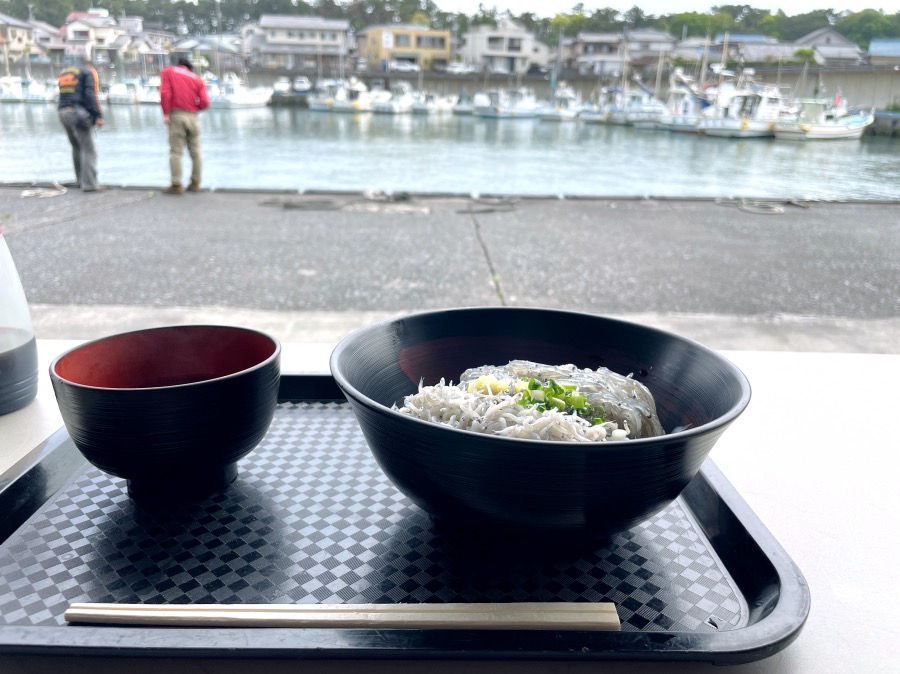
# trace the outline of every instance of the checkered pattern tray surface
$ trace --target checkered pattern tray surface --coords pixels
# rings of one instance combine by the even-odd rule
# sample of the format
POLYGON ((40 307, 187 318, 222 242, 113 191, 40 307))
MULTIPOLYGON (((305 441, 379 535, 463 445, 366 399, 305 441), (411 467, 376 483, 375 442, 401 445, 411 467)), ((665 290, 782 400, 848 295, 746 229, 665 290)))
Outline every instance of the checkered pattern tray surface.
POLYGON ((615 537, 603 547, 551 559, 524 556, 497 560, 460 550, 425 514, 392 486, 374 461, 347 403, 329 402, 280 403, 269 433, 261 445, 241 462, 238 480, 224 493, 174 512, 149 514, 135 507, 126 495, 124 482, 87 465, 51 500, 0 547, 0 625, 59 626, 70 601, 136 603, 366 603, 539 601, 616 602, 623 631, 713 632, 741 628, 747 624, 747 605, 681 499, 653 518, 615 537))

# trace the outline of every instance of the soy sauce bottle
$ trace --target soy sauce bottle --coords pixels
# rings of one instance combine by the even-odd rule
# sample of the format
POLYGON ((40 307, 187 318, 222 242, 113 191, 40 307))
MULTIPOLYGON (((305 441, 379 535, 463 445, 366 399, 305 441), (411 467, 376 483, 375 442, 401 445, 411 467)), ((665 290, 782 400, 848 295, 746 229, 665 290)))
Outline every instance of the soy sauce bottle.
POLYGON ((29 311, 23 288, 8 247, 0 230, 0 415, 22 408, 36 398, 38 382, 38 359, 36 342, 29 311))

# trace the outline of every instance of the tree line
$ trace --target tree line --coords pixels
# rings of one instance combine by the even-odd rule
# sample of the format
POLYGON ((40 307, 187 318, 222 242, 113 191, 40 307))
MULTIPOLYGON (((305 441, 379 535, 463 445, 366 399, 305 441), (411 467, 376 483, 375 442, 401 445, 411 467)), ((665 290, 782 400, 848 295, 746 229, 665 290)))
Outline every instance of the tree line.
POLYGON ((414 23, 451 31, 461 37, 471 26, 495 24, 504 14, 535 34, 543 42, 555 47, 561 35, 571 37, 581 32, 603 33, 648 28, 663 30, 678 38, 713 36, 722 33, 763 34, 789 43, 818 28, 831 27, 865 49, 873 38, 900 37, 900 12, 890 14, 874 9, 841 12, 825 9, 789 16, 782 12, 756 9, 749 5, 713 5, 708 12, 678 12, 657 16, 646 13, 637 6, 623 12, 611 8, 589 9, 582 3, 575 4, 569 13, 548 17, 479 5, 479 11, 472 15, 444 11, 431 0, 261 0, 249 3, 244 0, 75 0, 0 0, 0 12, 21 19, 33 18, 55 26, 63 26, 70 11, 84 11, 90 6, 107 9, 112 16, 142 16, 147 27, 155 26, 179 35, 196 35, 237 32, 241 25, 256 20, 263 14, 313 16, 348 20, 351 28, 357 32, 371 25, 414 23))

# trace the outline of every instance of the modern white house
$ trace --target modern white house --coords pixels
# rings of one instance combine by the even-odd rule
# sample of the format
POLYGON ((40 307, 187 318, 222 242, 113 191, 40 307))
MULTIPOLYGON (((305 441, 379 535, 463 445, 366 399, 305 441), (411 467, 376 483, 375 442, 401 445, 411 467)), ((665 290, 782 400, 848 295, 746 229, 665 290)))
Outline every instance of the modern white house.
POLYGON ((495 26, 484 25, 472 27, 463 37, 463 43, 457 51, 466 64, 478 65, 490 72, 505 74, 525 74, 532 65, 547 66, 550 58, 550 48, 545 44, 537 40, 534 34, 529 32, 522 26, 503 16, 495 26))
POLYGON ((26 22, 4 14, 0 14, 0 55, 6 64, 22 59, 26 55, 33 52, 36 48, 33 27, 26 22))
POLYGON ((44 22, 32 19, 27 22, 32 26, 34 37, 34 41, 40 52, 41 57, 53 63, 61 63, 65 53, 65 41, 60 30, 44 22))
POLYGON ((579 33, 569 46, 566 65, 577 69, 582 74, 601 75, 605 74, 614 75, 622 72, 626 60, 630 65, 656 63, 660 58, 665 59, 672 53, 676 45, 676 39, 666 32, 648 29, 643 29, 620 33, 579 33))
POLYGON ((61 30, 65 38, 67 56, 92 58, 99 63, 110 62, 123 43, 118 39, 127 37, 127 31, 116 22, 105 9, 91 9, 86 12, 74 12, 70 13, 65 26, 61 30))
POLYGON ((258 22, 245 25, 241 30, 243 55, 250 64, 260 67, 276 69, 312 69, 321 67, 328 72, 336 72, 349 67, 352 45, 349 21, 341 19, 328 19, 316 16, 288 16, 263 14, 258 22))

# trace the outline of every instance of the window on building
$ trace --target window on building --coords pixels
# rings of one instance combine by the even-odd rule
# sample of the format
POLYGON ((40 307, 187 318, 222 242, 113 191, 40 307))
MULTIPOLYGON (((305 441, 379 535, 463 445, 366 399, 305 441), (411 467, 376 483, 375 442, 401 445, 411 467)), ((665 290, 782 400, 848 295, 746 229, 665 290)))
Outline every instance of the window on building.
POLYGON ((509 38, 507 45, 507 50, 510 52, 522 52, 522 40, 517 38, 509 38))
POLYGON ((411 44, 410 36, 407 34, 396 34, 394 38, 394 42, 396 47, 409 47, 411 44))
POLYGON ((287 33, 287 37, 290 39, 296 39, 297 35, 295 31, 288 31, 287 33))
POLYGON ((501 37, 488 37, 487 43, 488 49, 493 50, 503 50, 504 44, 504 39, 501 37))
POLYGON ((443 37, 435 36, 419 36, 416 40, 417 47, 425 49, 441 49, 445 48, 446 41, 443 37))
POLYGON ((82 39, 84 40, 89 39, 89 32, 85 30, 75 30, 74 35, 75 39, 82 39))

